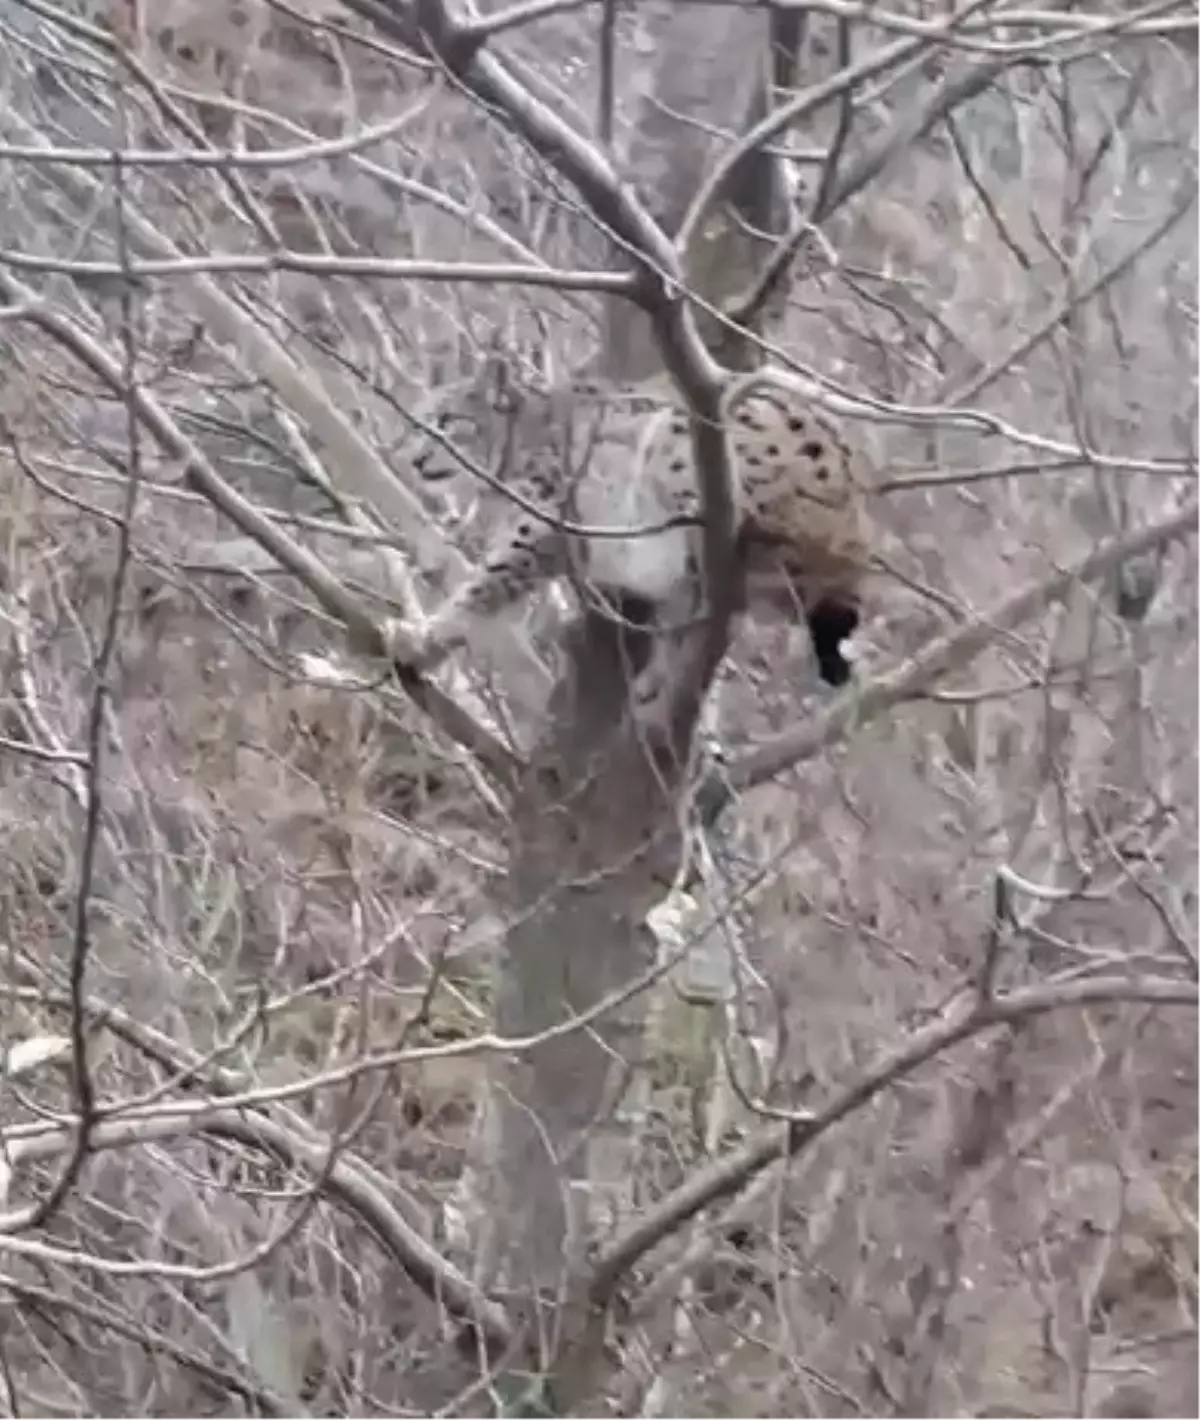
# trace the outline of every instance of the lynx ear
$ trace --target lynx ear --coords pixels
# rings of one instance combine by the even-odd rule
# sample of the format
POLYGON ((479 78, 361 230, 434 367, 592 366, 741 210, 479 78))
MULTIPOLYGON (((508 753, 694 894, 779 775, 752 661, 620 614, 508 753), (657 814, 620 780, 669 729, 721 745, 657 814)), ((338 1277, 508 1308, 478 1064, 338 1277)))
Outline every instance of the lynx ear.
POLYGON ((515 386, 511 364, 506 352, 497 339, 493 338, 474 369, 473 380, 477 393, 485 405, 499 413, 509 413, 513 405, 515 386))
MULTIPOLYGON (((506 339, 504 331, 495 328, 476 347, 472 363, 475 388, 486 403, 498 413, 509 414, 518 410, 528 397, 546 394, 555 388, 553 359, 549 353, 551 342, 548 336, 531 344, 528 340, 506 339)), ((539 315, 534 322, 544 329, 544 322, 539 315)))

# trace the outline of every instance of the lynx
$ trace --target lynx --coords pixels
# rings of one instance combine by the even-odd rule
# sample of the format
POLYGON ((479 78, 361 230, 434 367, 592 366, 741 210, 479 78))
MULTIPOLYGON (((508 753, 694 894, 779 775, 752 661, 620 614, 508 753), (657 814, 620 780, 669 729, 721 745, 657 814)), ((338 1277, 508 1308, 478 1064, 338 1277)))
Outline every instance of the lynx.
MULTIPOLYGON (((701 507, 686 406, 670 380, 664 377, 630 388, 578 384, 548 395, 507 397, 445 418, 412 463, 429 483, 463 471, 463 458, 446 434, 468 429, 469 469, 514 502, 517 508, 490 541, 480 567, 416 634, 415 669, 430 670, 468 639, 474 622, 493 618, 547 580, 570 576, 582 593, 634 620, 660 624, 664 608, 701 607, 701 507)), ((732 379, 724 410, 735 479, 738 555, 745 574, 743 612, 755 619, 784 616, 805 620, 823 680, 838 687, 852 674, 842 646, 857 626, 869 552, 865 502, 870 470, 863 450, 847 441, 833 417, 816 407, 796 378, 770 368, 732 379)))

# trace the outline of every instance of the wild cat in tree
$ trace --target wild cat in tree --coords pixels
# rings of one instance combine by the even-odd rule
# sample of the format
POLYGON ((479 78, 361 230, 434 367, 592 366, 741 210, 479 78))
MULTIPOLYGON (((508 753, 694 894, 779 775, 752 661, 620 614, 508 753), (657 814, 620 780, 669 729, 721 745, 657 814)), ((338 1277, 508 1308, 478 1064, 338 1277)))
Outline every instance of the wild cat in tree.
MULTIPOLYGON (((422 626, 410 632, 412 668, 429 671, 470 638, 474 626, 510 608, 546 580, 570 577, 584 595, 647 627, 661 626, 664 612, 696 616, 703 604, 701 500, 686 404, 666 376, 631 387, 576 383, 546 395, 506 391, 461 402, 427 431, 412 464, 428 483, 474 471, 508 498, 513 511, 491 538, 479 567, 422 626)), ((743 612, 755 619, 793 617, 805 621, 822 679, 843 686, 852 675, 844 644, 859 623, 870 552, 866 500, 873 471, 864 450, 845 436, 835 418, 815 405, 805 385, 784 370, 768 367, 732 378, 723 405, 735 482, 737 553, 745 576, 743 612)))

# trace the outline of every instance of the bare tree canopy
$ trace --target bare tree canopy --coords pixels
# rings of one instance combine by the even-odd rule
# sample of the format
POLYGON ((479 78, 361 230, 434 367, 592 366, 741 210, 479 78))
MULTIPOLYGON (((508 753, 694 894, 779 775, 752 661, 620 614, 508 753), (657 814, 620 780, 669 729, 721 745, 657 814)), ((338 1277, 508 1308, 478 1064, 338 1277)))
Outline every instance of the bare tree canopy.
POLYGON ((0 1414, 545 1415, 1196 1414, 1197 1314, 1197 9, 1177 0, 1036 9, 1011 0, 883 7, 852 0, 0 0, 0 1414))

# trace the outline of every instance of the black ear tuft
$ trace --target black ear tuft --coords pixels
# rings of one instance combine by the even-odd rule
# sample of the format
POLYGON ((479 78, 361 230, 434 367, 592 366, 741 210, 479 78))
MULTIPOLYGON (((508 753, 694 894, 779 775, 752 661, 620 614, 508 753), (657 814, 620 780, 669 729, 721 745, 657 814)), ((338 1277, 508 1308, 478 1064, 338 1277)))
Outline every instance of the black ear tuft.
POLYGON ((859 624, 859 611, 854 607, 830 601, 822 601, 816 605, 807 618, 809 632, 822 679, 827 683, 836 687, 844 686, 852 678, 852 667, 840 652, 841 642, 853 634, 859 624))
POLYGON ((1124 563, 1115 575, 1117 615, 1127 622, 1136 623, 1145 619, 1158 591, 1159 564, 1155 561, 1143 560, 1124 563))

